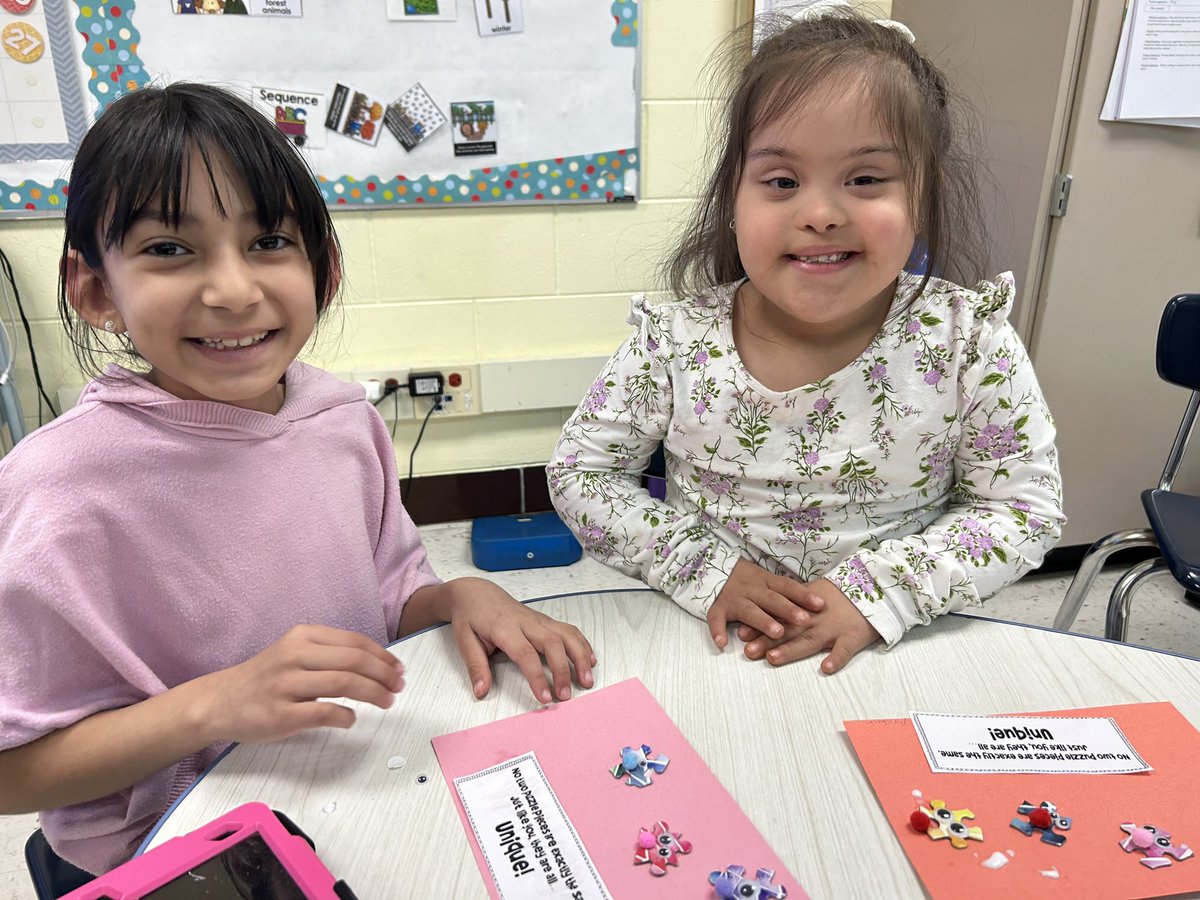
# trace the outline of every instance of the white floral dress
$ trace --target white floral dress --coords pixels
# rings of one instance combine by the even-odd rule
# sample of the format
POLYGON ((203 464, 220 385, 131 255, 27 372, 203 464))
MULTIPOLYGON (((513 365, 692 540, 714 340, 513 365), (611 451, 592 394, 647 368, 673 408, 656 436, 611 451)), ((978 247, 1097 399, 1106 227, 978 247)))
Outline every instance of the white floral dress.
POLYGON ((781 393, 765 388, 746 370, 734 345, 731 316, 737 284, 723 285, 708 296, 652 304, 640 295, 633 298, 634 334, 618 349, 566 425, 547 471, 554 506, 591 555, 669 595, 691 614, 704 617, 740 557, 804 581, 826 577, 851 599, 889 645, 934 616, 975 604, 1038 565, 1064 524, 1054 427, 1024 347, 1006 319, 1016 290, 1010 272, 970 290, 934 278, 914 301, 920 278, 903 274, 882 330, 857 360, 821 381, 781 393), (667 461, 667 502, 652 498, 638 477, 661 441, 667 461))

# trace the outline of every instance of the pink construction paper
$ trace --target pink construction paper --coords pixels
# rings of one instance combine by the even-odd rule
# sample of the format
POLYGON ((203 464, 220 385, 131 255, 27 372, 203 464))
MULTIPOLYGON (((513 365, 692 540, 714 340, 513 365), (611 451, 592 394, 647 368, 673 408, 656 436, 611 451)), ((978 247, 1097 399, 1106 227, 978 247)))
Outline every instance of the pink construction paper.
POLYGON ((532 750, 540 765, 613 897, 697 898, 716 897, 707 879, 710 872, 734 864, 743 865, 752 878, 757 868, 775 869, 774 883, 783 883, 790 899, 807 897, 795 878, 639 679, 629 679, 556 704, 486 725, 433 738, 432 744, 492 898, 498 897, 452 781, 532 750), (651 828, 656 820, 663 820, 694 847, 662 876, 651 875, 651 865, 633 863, 640 828, 651 828), (653 783, 645 788, 631 787, 611 774, 623 747, 644 744, 671 759, 664 774, 652 774, 653 783))

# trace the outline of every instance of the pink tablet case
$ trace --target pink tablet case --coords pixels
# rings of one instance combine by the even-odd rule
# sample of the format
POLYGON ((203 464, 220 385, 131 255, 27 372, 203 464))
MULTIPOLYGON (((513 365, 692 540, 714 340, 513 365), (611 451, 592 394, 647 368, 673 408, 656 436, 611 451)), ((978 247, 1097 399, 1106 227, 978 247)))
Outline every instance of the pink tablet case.
POLYGON ((335 880, 303 837, 290 833, 266 804, 254 802, 239 806, 217 819, 185 835, 174 838, 66 895, 59 900, 137 900, 179 878, 187 878, 192 870, 218 857, 239 843, 255 835, 262 839, 307 900, 333 900, 354 895, 335 891, 335 880))

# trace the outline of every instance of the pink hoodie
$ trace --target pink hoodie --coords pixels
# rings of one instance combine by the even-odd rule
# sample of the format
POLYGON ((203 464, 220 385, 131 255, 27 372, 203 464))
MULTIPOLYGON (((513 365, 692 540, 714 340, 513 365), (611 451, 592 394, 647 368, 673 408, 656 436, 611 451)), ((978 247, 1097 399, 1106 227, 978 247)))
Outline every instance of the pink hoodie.
MULTIPOLYGON (((416 589, 437 582, 416 529, 400 503, 393 444, 378 413, 364 401, 361 389, 299 362, 286 371, 286 401, 276 416, 214 402, 181 400, 116 365, 87 387, 77 407, 29 435, 0 464, 0 749, 20 746, 102 710, 131 705, 201 675, 239 663, 263 650, 297 623, 317 623, 357 631, 382 643, 395 638, 403 604, 416 589)), ((41 813, 41 825, 56 852, 87 871, 103 872, 125 860, 164 810, 223 748, 215 745, 113 796, 41 813)))

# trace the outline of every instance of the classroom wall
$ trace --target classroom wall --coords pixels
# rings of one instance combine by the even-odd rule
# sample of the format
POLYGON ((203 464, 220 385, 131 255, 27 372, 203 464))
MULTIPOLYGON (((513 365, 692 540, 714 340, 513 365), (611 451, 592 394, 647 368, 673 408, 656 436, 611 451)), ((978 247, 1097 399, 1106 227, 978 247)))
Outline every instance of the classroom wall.
MULTIPOLYGON (((654 265, 666 248, 671 228, 684 220, 697 189, 706 136, 701 67, 711 48, 746 15, 750 0, 642 0, 641 199, 635 205, 461 210, 385 210, 333 214, 345 253, 346 281, 341 315, 330 322, 307 359, 334 372, 395 366, 440 368, 482 361, 608 355, 627 336, 628 295, 652 286, 654 265)), ((547 460, 570 408, 433 420, 426 430, 413 466, 418 476, 542 464, 547 460)), ((61 249, 61 219, 0 222, 0 246, 10 259, 29 316, 44 383, 57 404, 57 388, 81 383, 57 320, 55 302, 57 262, 61 249)), ((22 335, 13 335, 18 346, 15 376, 29 428, 37 425, 36 392, 22 335)), ((399 421, 394 440, 403 476, 420 422, 399 421)), ((890 10, 887 2, 870 4, 873 10, 890 10)))

